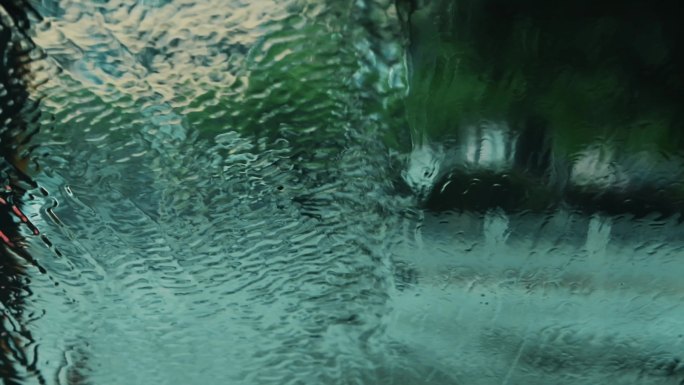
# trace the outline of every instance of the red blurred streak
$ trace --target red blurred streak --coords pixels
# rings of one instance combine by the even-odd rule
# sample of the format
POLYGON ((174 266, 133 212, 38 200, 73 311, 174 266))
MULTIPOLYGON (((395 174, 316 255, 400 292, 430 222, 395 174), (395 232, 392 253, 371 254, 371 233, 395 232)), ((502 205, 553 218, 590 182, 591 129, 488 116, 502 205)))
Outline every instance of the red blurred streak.
POLYGON ((11 247, 14 247, 14 245, 12 241, 0 230, 0 240, 1 238, 4 242, 6 244, 11 247))
POLYGON ((15 204, 14 206, 13 204, 12 209, 13 211, 17 217, 19 217, 22 222, 27 223, 28 223, 28 219, 15 204))

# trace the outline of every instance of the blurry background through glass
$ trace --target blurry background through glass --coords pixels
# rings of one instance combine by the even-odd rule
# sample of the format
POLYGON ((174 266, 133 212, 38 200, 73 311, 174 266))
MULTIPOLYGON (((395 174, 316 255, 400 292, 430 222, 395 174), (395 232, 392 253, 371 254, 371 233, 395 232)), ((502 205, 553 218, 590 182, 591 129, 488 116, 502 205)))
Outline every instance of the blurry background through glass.
POLYGON ((374 384, 507 385, 684 384, 684 243, 681 236, 684 204, 684 148, 682 7, 677 1, 567 2, 479 0, 2 0, 0 8, 0 372, 3 384, 374 384))

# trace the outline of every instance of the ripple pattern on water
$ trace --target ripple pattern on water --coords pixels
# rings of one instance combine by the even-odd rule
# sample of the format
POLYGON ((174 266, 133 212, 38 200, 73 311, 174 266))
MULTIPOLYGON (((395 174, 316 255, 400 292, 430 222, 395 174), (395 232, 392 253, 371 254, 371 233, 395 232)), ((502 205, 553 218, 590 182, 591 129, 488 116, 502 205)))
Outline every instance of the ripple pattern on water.
MULTIPOLYGON (((9 0, 0 6, 0 79, 0 306, 0 378, 6 384, 475 384, 680 384, 683 380, 681 220, 653 212, 617 215, 588 207, 578 211, 564 185, 549 191, 564 176, 571 186, 630 195, 629 186, 672 184, 679 154, 626 154, 593 144, 567 156, 567 175, 547 175, 551 138, 556 150, 564 145, 540 127, 522 129, 506 116, 451 122, 465 104, 480 115, 534 97, 516 77, 496 99, 489 91, 497 76, 467 84, 469 74, 453 73, 459 55, 476 57, 446 18, 461 9, 442 1, 346 0, 9 0), (669 158, 649 168, 653 159, 669 158)), ((522 18, 514 31, 534 43, 522 18)))

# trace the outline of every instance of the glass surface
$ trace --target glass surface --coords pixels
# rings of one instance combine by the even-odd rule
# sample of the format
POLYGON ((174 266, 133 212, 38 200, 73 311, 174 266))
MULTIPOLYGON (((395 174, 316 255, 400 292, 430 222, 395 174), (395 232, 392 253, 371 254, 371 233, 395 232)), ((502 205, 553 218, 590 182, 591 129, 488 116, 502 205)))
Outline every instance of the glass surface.
POLYGON ((0 312, 0 374, 3 384, 258 384, 679 385, 684 383, 684 245, 682 238, 684 121, 680 106, 683 94, 681 12, 678 2, 623 1, 619 3, 476 0, 9 0, 0 4, 0 312))

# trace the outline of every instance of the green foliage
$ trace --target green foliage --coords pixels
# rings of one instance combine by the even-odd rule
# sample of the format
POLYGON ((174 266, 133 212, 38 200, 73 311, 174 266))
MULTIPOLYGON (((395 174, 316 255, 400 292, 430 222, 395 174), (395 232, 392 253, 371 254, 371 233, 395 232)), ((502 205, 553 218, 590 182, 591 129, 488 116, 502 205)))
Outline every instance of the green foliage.
POLYGON ((479 120, 505 120, 519 129, 530 116, 545 121, 552 136, 556 154, 570 154, 597 140, 610 140, 624 145, 625 150, 635 152, 656 147, 664 151, 680 151, 682 147, 682 124, 676 95, 681 89, 683 76, 677 71, 679 41, 666 33, 679 21, 669 19, 667 4, 653 5, 643 1, 630 1, 614 4, 596 4, 585 1, 557 3, 529 0, 512 2, 500 0, 435 0, 414 11, 410 19, 410 94, 406 101, 407 115, 414 138, 419 141, 427 139, 440 140, 449 136, 458 137, 460 126, 479 120))

